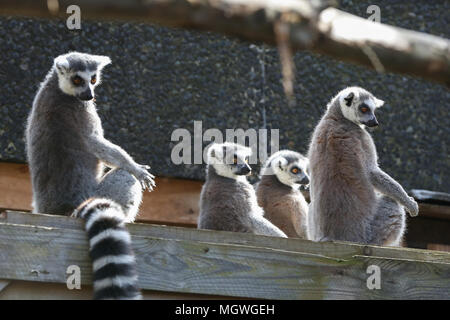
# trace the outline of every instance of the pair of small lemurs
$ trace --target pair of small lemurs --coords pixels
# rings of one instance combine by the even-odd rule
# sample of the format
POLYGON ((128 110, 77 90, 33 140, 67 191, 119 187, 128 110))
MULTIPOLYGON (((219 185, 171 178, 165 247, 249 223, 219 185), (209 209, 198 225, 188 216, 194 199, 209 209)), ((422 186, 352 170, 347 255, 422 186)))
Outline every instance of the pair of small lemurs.
MULTIPOLYGON (((414 216, 418 211, 416 202, 407 195, 400 185, 378 168, 375 148, 371 138, 362 126, 377 124, 373 112, 382 103, 362 88, 348 88, 337 95, 328 106, 328 110, 314 132, 309 154, 311 186, 311 203, 307 215, 307 205, 298 188, 298 184, 308 184, 307 159, 296 152, 281 151, 270 157, 262 172, 263 176, 257 188, 258 200, 255 191, 244 176, 251 171, 246 159, 250 154, 248 148, 231 144, 213 145, 209 150, 207 179, 202 191, 199 227, 281 236, 309 237, 314 240, 349 240, 366 243, 397 244, 404 230, 404 206, 414 216)), ((94 297, 100 299, 137 299, 141 297, 138 287, 135 257, 131 248, 130 236, 124 224, 135 220, 145 187, 151 190, 155 186, 154 177, 148 172, 149 166, 137 164, 128 153, 104 137, 102 125, 94 104, 95 88, 100 82, 102 69, 111 62, 110 57, 72 52, 57 57, 36 95, 26 128, 26 146, 33 191, 33 212, 52 214, 70 215, 84 219, 93 266, 94 297), (105 165, 111 169, 107 173, 105 165)))
POLYGON ((251 149, 234 143, 225 143, 223 144, 213 144, 208 150, 207 159, 208 163, 206 180, 200 196, 200 213, 198 223, 199 229, 209 229, 251 233, 284 237, 306 237, 306 226, 308 205, 299 189, 299 185, 307 185, 309 181, 307 170, 308 160, 299 153, 286 150, 280 151, 272 155, 267 161, 261 172, 262 178, 255 191, 253 187, 245 177, 252 172, 247 160, 251 155, 251 149))
POLYGON ((208 155, 207 178, 202 190, 198 228, 246 232, 267 235, 299 237, 316 241, 339 240, 351 241, 359 243, 396 246, 400 245, 405 231, 405 207, 412 217, 418 215, 418 206, 414 199, 408 196, 400 184, 379 168, 376 150, 373 140, 365 128, 379 125, 375 116, 375 110, 385 103, 360 87, 349 87, 338 93, 327 106, 327 110, 314 131, 307 158, 296 152, 284 150, 276 153, 270 157, 261 172, 261 179, 255 191, 243 175, 251 171, 244 158, 250 156, 250 149, 231 143, 211 145, 208 155), (309 208, 302 194, 297 188, 301 185, 308 184, 310 178, 310 203, 309 208))

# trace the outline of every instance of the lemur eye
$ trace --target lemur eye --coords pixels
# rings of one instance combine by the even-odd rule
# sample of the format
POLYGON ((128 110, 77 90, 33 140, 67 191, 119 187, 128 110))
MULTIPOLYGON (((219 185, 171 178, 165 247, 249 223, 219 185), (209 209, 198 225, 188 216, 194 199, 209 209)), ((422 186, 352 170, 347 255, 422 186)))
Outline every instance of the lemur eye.
POLYGON ((237 164, 238 158, 237 160, 237 156, 234 156, 233 161, 234 164, 237 164))
POLYGON ((360 109, 360 110, 362 113, 366 113, 370 110, 369 109, 367 106, 363 105, 360 109))
POLYGON ((291 169, 291 172, 295 174, 298 174, 300 172, 299 168, 295 167, 291 169))
POLYGON ((73 84, 78 86, 82 84, 83 83, 83 79, 81 77, 77 76, 75 76, 72 80, 73 84))
POLYGON ((92 76, 90 83, 91 81, 91 84, 95 84, 96 82, 96 76, 94 76, 96 75, 92 76))

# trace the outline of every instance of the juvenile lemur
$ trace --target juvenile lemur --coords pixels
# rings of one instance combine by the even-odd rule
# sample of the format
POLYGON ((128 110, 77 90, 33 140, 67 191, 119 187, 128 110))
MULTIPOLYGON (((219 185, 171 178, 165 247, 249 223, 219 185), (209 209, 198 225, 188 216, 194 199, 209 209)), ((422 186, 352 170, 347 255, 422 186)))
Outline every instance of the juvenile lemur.
POLYGON ((254 188, 247 180, 245 176, 251 173, 251 168, 248 164, 248 159, 251 154, 251 149, 234 143, 212 144, 207 152, 207 172, 205 184, 203 185, 200 197, 200 212, 198 222, 198 229, 208 229, 250 233, 282 237, 287 237, 284 233, 269 221, 263 217, 263 210, 258 204, 254 188))
POLYGON ((318 241, 341 240, 370 244, 399 246, 405 230, 405 213, 403 207, 413 216, 418 215, 418 205, 413 198, 408 196, 400 184, 379 168, 376 150, 373 140, 365 128, 377 126, 378 122, 374 113, 377 108, 381 107, 384 103, 362 88, 356 87, 349 87, 338 93, 328 105, 327 110, 314 131, 309 151, 311 183, 310 188, 311 202, 309 208, 308 232, 310 239, 318 241))
POLYGON ((93 100, 95 87, 99 84, 102 69, 111 62, 110 57, 74 52, 55 57, 53 66, 41 84, 33 103, 32 109, 28 119, 26 131, 26 142, 27 156, 30 169, 33 193, 33 212, 62 215, 68 215, 84 201, 93 197, 109 199, 120 205, 126 220, 133 221, 137 213, 142 197, 143 188, 154 188, 154 176, 147 171, 148 166, 137 164, 123 149, 104 138, 102 126, 93 100), (114 168, 104 175, 104 164, 114 168))
POLYGON ((288 150, 282 150, 273 154, 266 162, 260 173, 261 179, 256 188, 258 203, 264 210, 264 217, 278 227, 289 237, 307 238, 307 221, 308 205, 299 187, 306 187, 309 183, 309 177, 307 172, 308 164, 308 159, 299 153, 288 150))

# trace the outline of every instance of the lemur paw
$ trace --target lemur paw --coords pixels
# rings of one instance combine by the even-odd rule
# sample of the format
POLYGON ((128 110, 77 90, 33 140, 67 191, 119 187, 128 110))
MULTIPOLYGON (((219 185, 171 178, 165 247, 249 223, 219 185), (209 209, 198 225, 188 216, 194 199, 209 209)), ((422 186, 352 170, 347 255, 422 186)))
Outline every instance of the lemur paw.
POLYGON ((409 197, 410 201, 411 200, 407 207, 406 205, 406 210, 407 210, 411 217, 413 217, 417 216, 419 212, 419 208, 418 204, 414 199, 413 197, 409 197))
POLYGON ((151 168, 147 165, 138 165, 138 167, 135 174, 134 174, 137 179, 138 179, 142 186, 143 190, 147 189, 150 191, 154 190, 153 189, 156 185, 154 179, 156 177, 147 171, 151 168))

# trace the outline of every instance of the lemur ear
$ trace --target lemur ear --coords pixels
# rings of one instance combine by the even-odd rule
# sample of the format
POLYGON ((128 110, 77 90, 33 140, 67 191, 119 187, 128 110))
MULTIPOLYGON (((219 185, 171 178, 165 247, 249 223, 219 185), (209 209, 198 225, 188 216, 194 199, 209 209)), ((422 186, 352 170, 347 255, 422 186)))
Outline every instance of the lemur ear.
POLYGON ((272 167, 273 169, 277 168, 278 169, 283 170, 287 163, 287 161, 284 157, 280 156, 279 156, 274 159, 273 159, 272 163, 272 167))
POLYGON ((354 98, 354 94, 355 93, 351 92, 343 99, 345 100, 345 104, 349 107, 351 106, 354 98))
POLYGON ((375 104, 376 108, 379 108, 383 106, 385 102, 382 100, 375 98, 375 104))
POLYGON ((105 67, 107 65, 111 63, 111 59, 107 56, 98 55, 94 55, 94 59, 98 64, 98 68, 101 69, 105 67))
POLYGON ((60 55, 54 59, 54 65, 59 72, 63 74, 68 71, 69 67, 69 63, 68 61, 64 55, 60 55))

